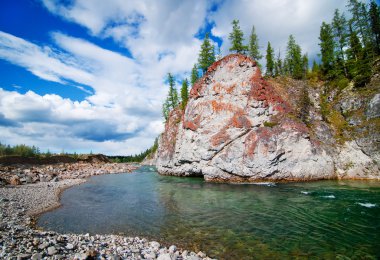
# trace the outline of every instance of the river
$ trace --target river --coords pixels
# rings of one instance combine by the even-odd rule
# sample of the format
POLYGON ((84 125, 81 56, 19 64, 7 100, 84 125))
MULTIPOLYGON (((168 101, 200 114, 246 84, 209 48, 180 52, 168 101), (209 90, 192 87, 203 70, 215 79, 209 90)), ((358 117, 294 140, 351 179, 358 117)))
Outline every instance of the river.
POLYGON ((200 178, 188 178, 161 176, 151 167, 142 167, 133 173, 104 175, 90 178, 87 183, 66 190, 61 197, 62 207, 44 214, 39 218, 37 225, 47 230, 63 232, 102 234, 110 233, 144 237, 162 242, 168 246, 172 244, 195 251, 201 250, 210 256, 221 259, 284 259, 288 258, 309 259, 330 259, 340 257, 376 259, 380 257, 380 182, 372 181, 326 181, 295 183, 225 184, 208 183, 200 178))

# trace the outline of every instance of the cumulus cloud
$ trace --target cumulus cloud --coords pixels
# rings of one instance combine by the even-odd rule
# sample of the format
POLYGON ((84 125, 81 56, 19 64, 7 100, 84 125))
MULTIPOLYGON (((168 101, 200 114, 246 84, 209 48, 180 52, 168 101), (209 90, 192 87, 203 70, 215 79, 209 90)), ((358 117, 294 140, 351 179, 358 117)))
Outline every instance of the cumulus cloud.
POLYGON ((223 39, 222 52, 227 53, 230 46, 228 36, 232 29, 231 21, 234 19, 239 19, 241 28, 248 40, 253 24, 259 37, 259 42, 261 51, 264 55, 269 40, 277 55, 280 48, 282 59, 285 55, 287 42, 290 34, 294 35, 303 52, 308 54, 310 58, 315 58, 319 51, 319 35, 320 27, 323 21, 328 22, 332 20, 335 8, 348 14, 346 7, 347 1, 337 0, 272 0, 260 1, 261 0, 241 1, 226 0, 222 2, 217 11, 211 14, 210 18, 215 24, 212 30, 213 34, 223 39))
POLYGON ((149 145, 147 141, 158 135, 162 128, 162 124, 160 119, 151 118, 148 123, 138 117, 134 117, 122 112, 118 106, 108 107, 97 106, 86 101, 72 101, 69 99, 65 99, 57 95, 39 95, 31 91, 29 91, 25 94, 0 89, 0 128, 4 138, 9 141, 28 139, 28 143, 37 144, 42 144, 42 147, 46 147, 48 142, 59 151, 62 147, 73 151, 80 147, 75 143, 85 144, 90 143, 101 143, 108 142, 107 150, 102 147, 98 144, 92 146, 95 152, 97 147, 99 152, 105 152, 115 154, 128 151, 125 149, 120 150, 120 143, 125 143, 132 142, 128 139, 140 140, 140 144, 137 140, 136 145, 131 151, 137 152, 149 145), (7 127, 13 127, 11 131, 7 127), (109 144, 115 144, 114 148, 109 144), (67 139, 71 141, 66 143, 67 139), (150 129, 153 125, 154 129, 150 129))
POLYGON ((89 94, 85 100, 78 102, 55 95, 39 95, 31 91, 24 94, 0 89, 0 130, 5 141, 15 144, 21 142, 38 145, 42 147, 89 152, 83 147, 89 147, 94 151, 112 154, 127 154, 140 152, 150 146, 163 128, 161 113, 161 105, 166 95, 165 78, 168 72, 172 73, 180 80, 189 75, 190 70, 197 60, 201 42, 196 36, 206 28, 206 24, 212 24, 212 34, 223 39, 222 51, 225 55, 229 47, 228 35, 231 30, 231 20, 238 19, 247 39, 253 24, 257 29, 263 54, 268 40, 277 51, 281 46, 284 57, 286 44, 289 34, 293 34, 303 50, 313 57, 318 51, 318 37, 320 24, 324 21, 330 21, 335 8, 344 9, 346 2, 339 0, 257 0, 247 1, 217 0, 213 1, 193 0, 178 1, 174 0, 151 1, 147 0, 130 1, 118 0, 74 0, 70 1, 52 0, 41 0, 42 6, 58 17, 86 28, 91 37, 75 37, 57 30, 50 33, 52 42, 37 44, 5 32, 0 32, 0 58, 22 67, 44 80, 58 82, 64 87, 69 84, 89 94), (108 38, 118 45, 118 52, 101 47, 90 41, 94 36, 100 41, 108 38))

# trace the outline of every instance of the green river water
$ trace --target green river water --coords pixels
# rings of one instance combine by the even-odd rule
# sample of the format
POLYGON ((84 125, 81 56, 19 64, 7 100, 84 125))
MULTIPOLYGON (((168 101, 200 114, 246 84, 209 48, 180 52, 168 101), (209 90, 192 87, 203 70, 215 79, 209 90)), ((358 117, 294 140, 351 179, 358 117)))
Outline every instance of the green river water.
POLYGON ((226 184, 205 183, 202 178, 187 178, 159 176, 153 167, 143 167, 130 174, 115 174, 93 177, 85 184, 66 190, 61 197, 62 207, 42 215, 37 224, 47 230, 66 232, 106 234, 110 233, 144 237, 161 242, 168 246, 172 244, 195 251, 201 250, 210 256, 220 259, 380 259, 380 182, 372 181, 323 181, 303 183, 226 184))

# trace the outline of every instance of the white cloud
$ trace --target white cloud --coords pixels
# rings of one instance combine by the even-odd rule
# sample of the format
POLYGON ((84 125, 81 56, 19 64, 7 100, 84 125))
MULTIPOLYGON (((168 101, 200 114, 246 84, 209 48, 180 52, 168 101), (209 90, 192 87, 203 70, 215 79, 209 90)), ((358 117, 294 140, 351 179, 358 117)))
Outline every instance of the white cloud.
POLYGON ((0 123, 0 128, 3 138, 11 143, 18 143, 23 142, 40 146, 47 149, 52 148, 58 152, 62 149, 69 151, 73 151, 83 149, 83 147, 89 147, 95 152, 101 152, 109 154, 121 154, 136 153, 148 147, 152 141, 152 137, 156 137, 162 130, 162 124, 161 119, 136 117, 124 113, 119 106, 109 107, 96 106, 86 101, 72 101, 61 97, 57 95, 46 95, 42 96, 30 91, 23 95, 16 92, 6 91, 0 88, 0 111, 2 111, 0 123), (121 143, 125 145, 134 142, 136 146, 121 149, 121 143), (107 144, 104 148, 101 144, 107 144))
MULTIPOLYGON (((71 1, 49 0, 41 0, 44 6, 52 13, 70 22, 76 23, 87 29, 90 35, 100 41, 109 38, 119 45, 120 52, 108 50, 93 43, 84 35, 79 38, 57 31, 51 33, 52 42, 40 44, 34 43, 0 31, 0 58, 22 67, 44 80, 57 82, 63 85, 69 84, 89 94, 85 101, 77 102, 54 95, 46 95, 42 96, 30 91, 25 94, 0 90, 0 131, 5 141, 15 144, 22 142, 48 148, 82 151, 85 146, 95 151, 111 154, 126 154, 138 152, 149 147, 162 129, 161 104, 167 92, 164 82, 167 73, 171 72, 180 79, 187 76, 197 59, 201 41, 194 36, 205 27, 205 20, 214 25, 213 34, 223 39, 222 51, 225 55, 229 47, 228 35, 231 30, 231 20, 238 19, 247 39, 253 24, 256 27, 263 53, 269 40, 277 52, 281 46, 283 57, 289 34, 293 34, 303 50, 313 57, 318 51, 318 37, 321 21, 330 21, 335 8, 344 9, 347 1, 335 0, 258 0, 244 1, 164 0, 160 1, 138 0, 131 1, 119 0, 75 0, 71 1), (216 4, 217 10, 210 14, 209 9, 216 4)), ((23 89, 29 88, 23 85, 23 89)))
POLYGON ((280 47, 282 58, 285 54, 287 41, 290 34, 294 35, 298 44, 300 45, 304 53, 307 52, 310 58, 315 57, 319 50, 318 40, 320 28, 323 21, 329 22, 332 20, 335 9, 345 11, 347 2, 342 0, 270 0, 262 1, 258 0, 242 1, 225 0, 216 12, 211 15, 210 19, 215 22, 215 26, 212 31, 214 35, 221 37, 223 40, 222 52, 226 53, 230 46, 228 36, 232 29, 231 20, 238 19, 247 41, 253 24, 259 37, 259 43, 261 48, 261 52, 265 55, 268 40, 269 41, 277 54, 280 47))
POLYGON ((63 55, 58 56, 52 49, 46 46, 42 47, 19 38, 7 33, 0 31, 0 58, 7 60, 12 63, 24 67, 37 76, 43 79, 61 83, 68 79, 90 85, 93 83, 93 75, 89 72, 77 68, 78 66, 75 60, 63 55))

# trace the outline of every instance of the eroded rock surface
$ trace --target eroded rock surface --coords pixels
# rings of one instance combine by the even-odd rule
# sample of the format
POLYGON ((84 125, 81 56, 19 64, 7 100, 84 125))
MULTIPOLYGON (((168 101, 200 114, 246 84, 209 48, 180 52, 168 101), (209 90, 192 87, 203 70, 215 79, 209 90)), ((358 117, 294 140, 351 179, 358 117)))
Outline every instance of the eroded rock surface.
MULTIPOLYGON (((374 160, 355 143, 349 143, 339 146, 333 138, 334 130, 322 120, 319 104, 315 104, 309 112, 309 116, 314 124, 312 129, 295 116, 297 112, 292 103, 296 103, 290 93, 282 93, 262 78, 261 73, 255 62, 242 55, 229 55, 211 66, 205 76, 194 85, 185 111, 177 110, 172 111, 160 139, 156 167, 161 174, 184 176, 203 175, 206 180, 217 181, 301 180, 308 180, 338 178, 379 178, 379 170, 374 160)), ((319 93, 308 93, 312 103, 318 103, 319 97, 319 93)))

